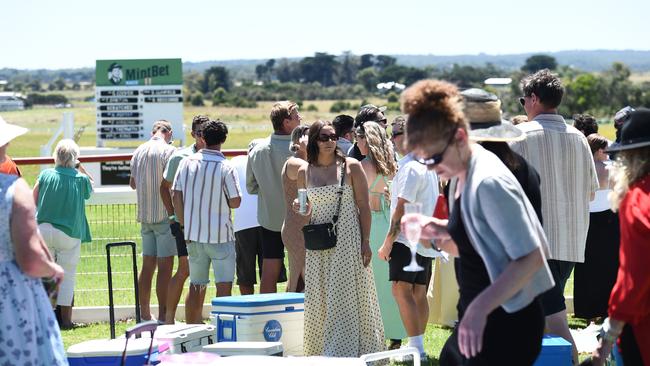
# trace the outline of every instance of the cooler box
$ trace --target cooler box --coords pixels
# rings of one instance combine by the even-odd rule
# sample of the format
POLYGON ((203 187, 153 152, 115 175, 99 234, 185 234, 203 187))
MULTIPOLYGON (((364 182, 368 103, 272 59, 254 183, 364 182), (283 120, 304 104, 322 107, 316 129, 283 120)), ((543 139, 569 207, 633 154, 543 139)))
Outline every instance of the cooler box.
POLYGON ((567 341, 562 337, 550 334, 548 334, 543 337, 542 344, 542 348, 537 360, 536 361, 533 366, 572 366, 572 348, 571 343, 567 341))
POLYGON ((283 356, 283 344, 280 342, 219 342, 219 343, 208 345, 203 347, 203 352, 217 353, 220 356, 240 356, 245 355, 268 356, 283 356))
POLYGON ((169 353, 175 354, 200 351, 203 346, 211 344, 215 342, 216 334, 216 329, 214 325, 190 324, 176 324, 172 325, 162 325, 158 326, 154 334, 154 338, 160 344, 167 344, 169 347, 169 353))
MULTIPOLYGON (((126 339, 92 340, 76 344, 68 348, 67 355, 70 366, 120 366, 126 339)), ((139 339, 130 339, 128 343, 126 366, 142 366, 147 360, 148 351, 151 340, 148 338, 141 338, 139 339)), ((151 360, 156 361, 158 357, 158 345, 155 339, 152 347, 151 360)))
POLYGON ((304 293, 275 293, 213 298, 211 316, 216 327, 217 342, 229 341, 270 342, 282 342, 285 355, 303 355, 304 293))

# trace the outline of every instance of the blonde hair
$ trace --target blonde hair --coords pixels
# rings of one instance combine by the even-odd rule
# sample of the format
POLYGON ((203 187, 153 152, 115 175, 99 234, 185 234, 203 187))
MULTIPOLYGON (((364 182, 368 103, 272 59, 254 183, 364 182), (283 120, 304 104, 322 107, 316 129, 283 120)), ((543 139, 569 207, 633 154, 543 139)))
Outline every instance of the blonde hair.
POLYGON ((616 182, 612 191, 609 195, 609 199, 612 206, 613 211, 618 211, 620 204, 632 184, 650 173, 650 146, 628 150, 619 151, 617 160, 614 166, 615 172, 615 180, 616 182))
POLYGON ((365 137, 368 148, 368 156, 378 174, 386 176, 393 176, 396 172, 397 168, 394 156, 394 149, 391 142, 388 139, 385 130, 378 123, 372 122, 365 122, 362 127, 365 132, 365 137))
POLYGON ((55 166, 70 168, 75 168, 80 152, 78 145, 74 141, 70 139, 63 139, 58 142, 55 148, 53 155, 55 162, 55 166))

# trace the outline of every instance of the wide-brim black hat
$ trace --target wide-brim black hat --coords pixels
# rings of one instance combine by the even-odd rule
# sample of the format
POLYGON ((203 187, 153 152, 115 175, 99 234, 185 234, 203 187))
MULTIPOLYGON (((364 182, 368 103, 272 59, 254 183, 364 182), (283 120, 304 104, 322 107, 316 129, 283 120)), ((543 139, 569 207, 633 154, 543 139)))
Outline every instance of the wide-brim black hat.
POLYGON ((611 146, 607 151, 610 152, 634 149, 647 146, 650 146, 650 109, 646 108, 639 108, 630 113, 629 119, 624 123, 621 132, 621 138, 620 143, 615 146, 611 146))

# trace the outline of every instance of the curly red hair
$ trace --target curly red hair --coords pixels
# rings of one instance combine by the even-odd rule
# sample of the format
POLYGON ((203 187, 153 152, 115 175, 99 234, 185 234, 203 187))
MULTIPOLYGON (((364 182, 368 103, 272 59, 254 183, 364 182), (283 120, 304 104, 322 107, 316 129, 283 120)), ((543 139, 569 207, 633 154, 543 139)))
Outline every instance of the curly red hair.
POLYGON ((441 140, 446 139, 459 128, 468 131, 468 125, 462 110, 461 97, 456 86, 450 83, 440 80, 429 79, 418 81, 403 92, 401 96, 401 110, 408 115, 406 130, 407 144, 412 149, 441 140))

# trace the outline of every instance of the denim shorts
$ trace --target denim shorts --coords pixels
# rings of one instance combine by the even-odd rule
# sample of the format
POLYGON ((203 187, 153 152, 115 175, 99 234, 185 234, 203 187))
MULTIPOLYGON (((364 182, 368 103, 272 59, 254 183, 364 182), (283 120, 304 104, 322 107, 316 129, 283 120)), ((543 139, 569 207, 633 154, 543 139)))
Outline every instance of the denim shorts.
POLYGON ((209 275, 210 263, 212 266, 216 283, 227 282, 234 282, 236 263, 235 242, 219 243, 208 243, 188 242, 187 246, 190 275, 190 283, 194 285, 207 285, 209 282, 209 275))
POLYGON ((165 220, 164 222, 151 224, 147 223, 141 223, 142 251, 143 255, 161 258, 165 257, 176 256, 177 252, 176 243, 174 237, 172 236, 169 223, 165 220))

